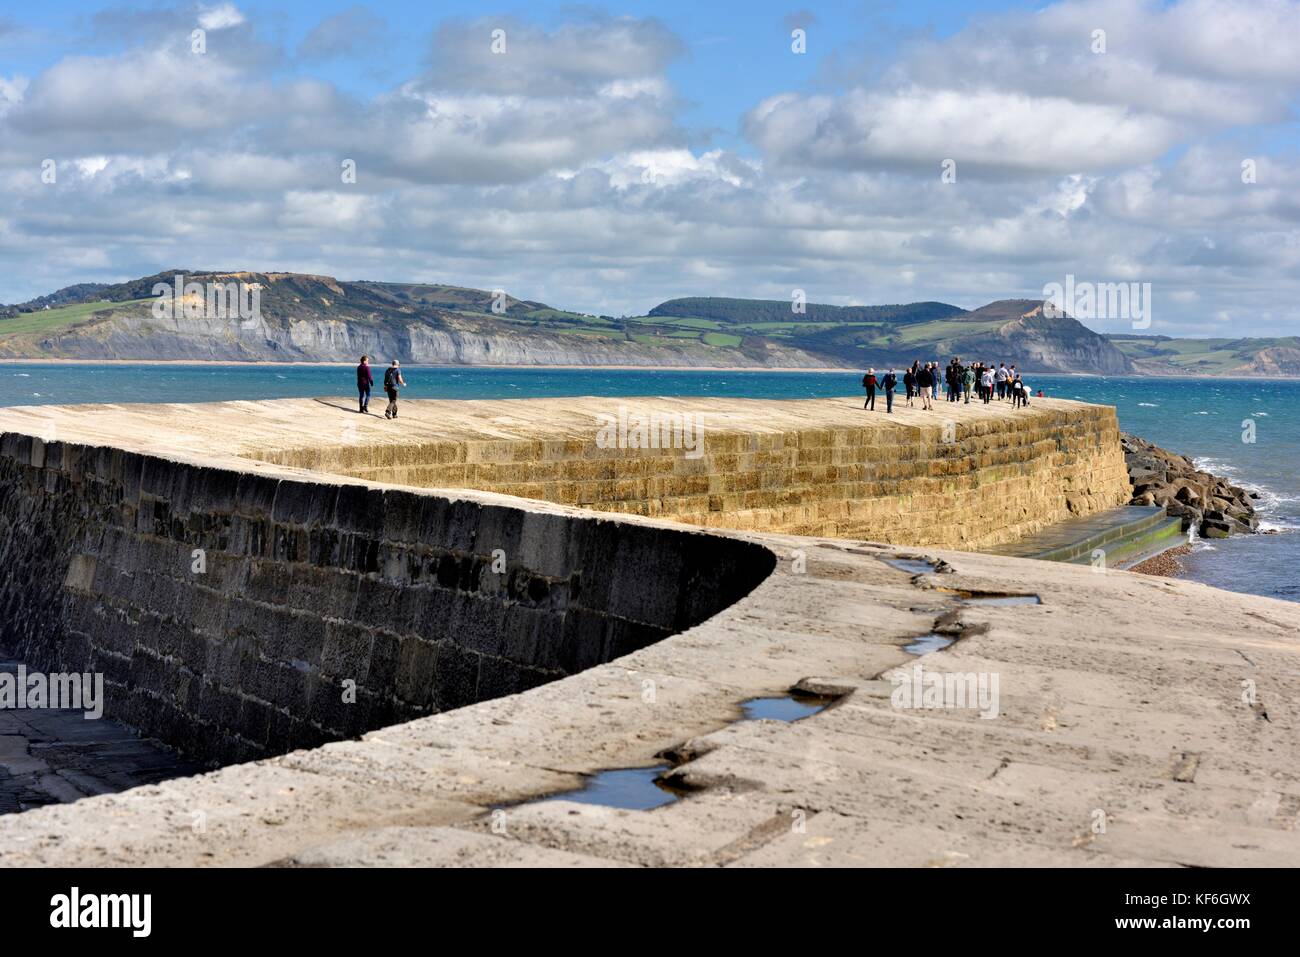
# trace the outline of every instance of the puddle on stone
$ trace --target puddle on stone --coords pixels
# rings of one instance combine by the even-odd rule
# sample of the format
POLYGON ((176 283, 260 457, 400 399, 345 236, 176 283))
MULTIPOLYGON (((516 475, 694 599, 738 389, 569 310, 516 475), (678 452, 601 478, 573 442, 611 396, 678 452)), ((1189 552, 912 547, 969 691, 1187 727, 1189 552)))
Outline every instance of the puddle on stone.
POLYGON ((914 639, 911 643, 904 646, 904 651, 918 656, 947 647, 953 644, 955 639, 951 637, 934 633, 930 633, 914 639))
POLYGON ((604 770, 589 776, 585 785, 580 789, 553 795, 536 802, 566 801, 598 805, 629 810, 648 810, 675 802, 680 799, 681 794, 658 780, 661 774, 672 766, 667 762, 648 767, 604 770))
POLYGON ((960 600, 967 605, 1003 607, 1012 606, 1041 604, 1041 598, 1037 595, 1010 595, 992 596, 964 595, 960 600))
POLYGON ((936 571, 936 564, 928 560, 909 558, 891 558, 884 559, 885 563, 897 569, 913 574, 930 574, 936 571))
POLYGON ((835 699, 825 696, 788 694, 783 696, 756 698, 741 702, 745 720, 759 720, 763 719, 781 721, 789 723, 808 717, 825 709, 835 699))

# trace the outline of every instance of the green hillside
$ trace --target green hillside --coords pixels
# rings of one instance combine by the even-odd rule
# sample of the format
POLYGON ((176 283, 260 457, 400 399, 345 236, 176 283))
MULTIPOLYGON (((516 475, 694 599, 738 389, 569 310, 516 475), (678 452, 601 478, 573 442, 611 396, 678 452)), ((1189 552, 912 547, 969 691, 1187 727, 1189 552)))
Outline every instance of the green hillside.
POLYGON ((705 365, 900 366, 916 360, 945 360, 952 355, 1013 363, 1026 371, 1176 374, 1300 374, 1300 339, 1173 339, 1157 336, 1100 336, 1070 317, 1044 316, 1040 300, 1000 300, 970 311, 937 301, 859 307, 809 303, 798 313, 789 301, 695 296, 664 301, 640 316, 592 315, 491 291, 447 284, 350 281, 298 273, 200 272, 177 269, 117 284, 79 284, 20 305, 0 307, 0 356, 17 357, 169 358, 179 356, 246 358, 311 357, 303 342, 344 343, 351 337, 400 351, 416 341, 444 343, 450 357, 475 353, 505 362, 583 362, 705 365), (188 281, 238 283, 258 289, 261 323, 187 330, 184 323, 151 319, 148 309, 156 283, 170 284, 178 273, 188 281))
POLYGON ((9 319, 0 319, 0 337, 31 334, 42 334, 60 330, 88 320, 97 314, 106 315, 152 301, 140 299, 117 303, 102 301, 82 303, 24 313, 9 319))
POLYGON ((1262 355, 1300 351, 1300 337, 1264 338, 1212 338, 1198 339, 1116 334, 1106 337, 1128 357, 1151 371, 1161 371, 1161 367, 1168 367, 1168 371, 1181 371, 1191 375, 1220 375, 1235 372, 1255 372, 1262 355))

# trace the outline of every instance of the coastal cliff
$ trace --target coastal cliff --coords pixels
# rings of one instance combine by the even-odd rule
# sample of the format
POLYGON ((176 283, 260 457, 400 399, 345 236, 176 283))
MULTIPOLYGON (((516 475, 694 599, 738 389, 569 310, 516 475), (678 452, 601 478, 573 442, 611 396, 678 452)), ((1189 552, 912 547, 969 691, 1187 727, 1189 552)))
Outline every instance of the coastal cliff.
POLYGON ((362 353, 416 363, 456 365, 708 367, 817 369, 910 364, 914 359, 961 355, 1016 363, 1022 371, 1115 373, 1131 370, 1129 358, 1107 340, 1071 318, 1043 316, 1041 301, 1003 300, 972 310, 937 302, 851 307, 780 301, 699 298, 668 300, 641 316, 610 316, 569 311, 491 291, 437 284, 348 281, 307 274, 176 270, 111 286, 81 285, 0 311, 0 357, 98 360, 283 361, 353 361, 362 353), (233 286, 246 308, 233 315, 215 307, 233 286))
POLYGON ((497 328, 498 322, 451 316, 435 319, 406 316, 381 324, 352 318, 288 317, 282 320, 225 318, 156 318, 143 305, 132 308, 105 309, 82 324, 63 330, 0 340, 0 358, 40 357, 85 360, 355 362, 360 354, 398 358, 410 364, 455 365, 708 367, 720 365, 759 368, 833 368, 836 361, 778 343, 764 342, 747 351, 713 348, 700 344, 648 343, 624 338, 592 339, 571 335, 497 328))

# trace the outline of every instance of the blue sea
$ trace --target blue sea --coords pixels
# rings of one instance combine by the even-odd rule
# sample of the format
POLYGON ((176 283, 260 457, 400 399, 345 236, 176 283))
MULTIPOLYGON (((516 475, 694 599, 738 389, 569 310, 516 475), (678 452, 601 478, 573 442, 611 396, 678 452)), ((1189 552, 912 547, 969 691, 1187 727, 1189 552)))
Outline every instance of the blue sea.
MULTIPOLYGON (((1039 375, 1026 378, 1035 392, 1041 387, 1047 395, 1115 405, 1123 428, 1157 444, 1193 457, 1204 467, 1264 496, 1259 504, 1262 528, 1275 534, 1234 537, 1214 542, 1199 542, 1184 562, 1187 577, 1231 590, 1300 601, 1300 381, 1149 378, 1039 375)), ((0 364, 1 405, 151 402, 190 402, 351 395, 353 382, 352 368, 333 366, 65 364, 0 364)), ((404 366, 409 398, 521 398, 575 395, 640 396, 710 396, 793 399, 860 394, 860 374, 815 372, 753 372, 457 368, 404 366)))

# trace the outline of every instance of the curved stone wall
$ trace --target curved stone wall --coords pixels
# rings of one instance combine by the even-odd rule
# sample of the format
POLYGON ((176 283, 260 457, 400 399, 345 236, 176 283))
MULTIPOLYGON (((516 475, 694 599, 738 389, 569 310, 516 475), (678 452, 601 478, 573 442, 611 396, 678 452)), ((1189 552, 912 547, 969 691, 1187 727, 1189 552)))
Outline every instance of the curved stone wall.
POLYGON ((700 622, 739 599, 770 573, 776 559, 766 547, 706 534, 444 497, 414 491, 274 477, 69 442, 51 442, 12 432, 0 435, 0 643, 37 671, 104 673, 108 714, 204 760, 227 763, 272 755, 526 689, 626 654, 700 622))
MULTIPOLYGON (((1063 520, 1126 504, 1131 495, 1114 408, 1060 400, 1036 401, 1029 409, 936 402, 934 412, 898 409, 895 416, 860 411, 850 403, 823 400, 782 402, 627 399, 632 408, 700 418, 702 446, 697 457, 676 448, 601 447, 594 424, 581 431, 539 403, 493 403, 492 408, 520 420, 534 404, 549 418, 510 430, 484 413, 477 437, 460 421, 435 420, 428 432, 444 437, 408 438, 403 442, 325 442, 246 453, 268 462, 375 481, 432 488, 470 488, 594 509, 668 519, 698 526, 865 539, 879 542, 976 550, 1015 540, 1063 520)), ((618 400, 550 400, 559 413, 613 414, 618 400)))

